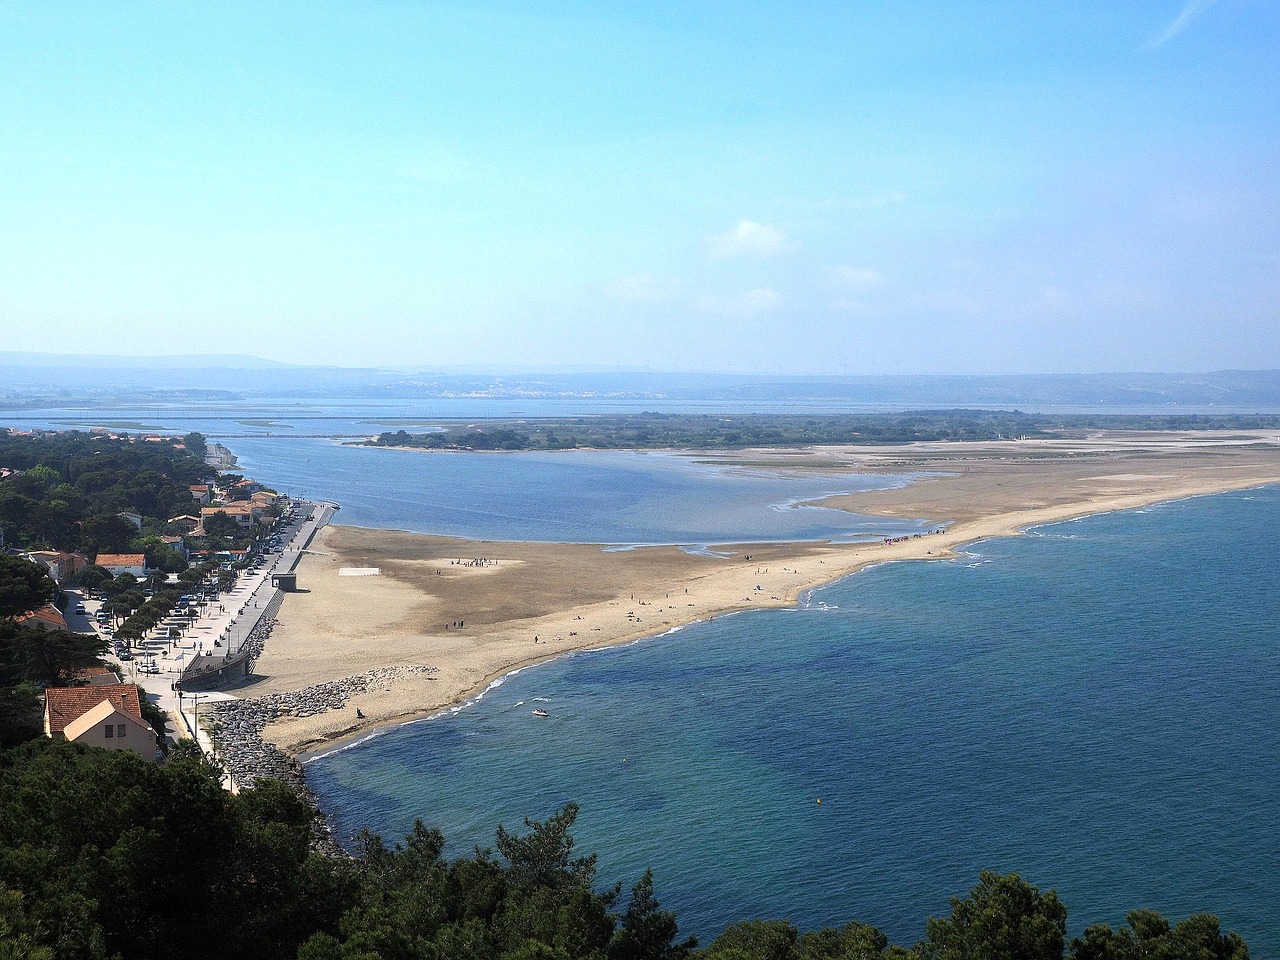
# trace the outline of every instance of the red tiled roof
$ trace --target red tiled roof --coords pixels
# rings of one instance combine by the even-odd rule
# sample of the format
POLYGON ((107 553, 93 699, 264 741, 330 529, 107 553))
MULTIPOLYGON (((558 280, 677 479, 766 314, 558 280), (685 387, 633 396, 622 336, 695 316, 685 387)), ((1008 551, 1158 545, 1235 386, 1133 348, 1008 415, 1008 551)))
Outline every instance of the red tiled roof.
POLYGON ((202 517, 211 516, 219 512, 228 514, 228 516, 249 514, 256 506, 246 501, 236 501, 230 503, 213 506, 202 507, 201 510, 202 517))
POLYGON ((71 675, 74 678, 86 678, 92 676, 100 676, 114 673, 110 669, 105 666, 88 666, 73 671, 71 675))
POLYGON ((96 561, 99 566, 145 566, 145 554, 137 553, 135 554, 99 554, 96 561))
POLYGON ((121 684, 112 686, 94 686, 49 688, 45 690, 46 710, 49 720, 49 729, 51 734, 61 733, 65 727, 102 702, 109 699, 115 708, 142 722, 138 686, 131 684, 121 684))
POLYGON ((90 682, 95 678, 109 677, 112 681, 119 682, 118 676, 106 666, 90 666, 75 670, 63 676, 67 681, 86 681, 90 682))
POLYGON ((47 623, 61 630, 66 630, 68 626, 64 617, 51 603, 45 606, 21 615, 16 618, 16 623, 27 623, 31 621, 38 621, 47 623))

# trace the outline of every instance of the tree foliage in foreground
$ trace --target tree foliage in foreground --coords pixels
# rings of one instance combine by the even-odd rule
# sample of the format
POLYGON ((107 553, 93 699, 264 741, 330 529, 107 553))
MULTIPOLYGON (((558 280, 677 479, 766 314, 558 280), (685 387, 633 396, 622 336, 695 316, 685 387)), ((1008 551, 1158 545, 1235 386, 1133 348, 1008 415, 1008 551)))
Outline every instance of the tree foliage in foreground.
POLYGON ((680 937, 675 916, 660 906, 648 871, 624 898, 620 885, 598 887, 596 858, 576 855, 571 831, 578 809, 573 804, 544 822, 527 821, 523 833, 499 828, 495 848, 448 861, 441 833, 419 823, 402 843, 390 846, 370 832, 362 835, 355 858, 328 858, 311 850, 314 812, 283 783, 266 780, 232 797, 221 789, 217 770, 181 749, 165 767, 132 755, 43 740, 0 752, 0 958, 89 960, 234 957, 267 960, 868 960, 1248 960, 1248 950, 1237 934, 1221 932, 1216 918, 1201 914, 1173 924, 1151 911, 1134 911, 1122 930, 1096 925, 1066 944, 1066 909, 1053 892, 1044 893, 1018 877, 985 873, 967 897, 954 899, 950 916, 929 921, 922 941, 910 948, 892 945, 884 933, 864 923, 802 933, 785 921, 753 920, 729 926, 704 949, 680 937))

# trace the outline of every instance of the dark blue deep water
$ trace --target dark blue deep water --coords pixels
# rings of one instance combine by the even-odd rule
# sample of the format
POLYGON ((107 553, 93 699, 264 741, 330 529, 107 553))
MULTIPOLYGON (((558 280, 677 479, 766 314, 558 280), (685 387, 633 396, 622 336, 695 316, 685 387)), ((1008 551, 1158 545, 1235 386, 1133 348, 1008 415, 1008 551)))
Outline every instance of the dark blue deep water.
POLYGON ((1127 909, 1146 905, 1174 918, 1206 909, 1246 936, 1256 957, 1280 958, 1280 584, 1275 555, 1280 520, 1280 488, 1196 499, 1041 528, 1022 538, 984 542, 965 561, 882 565, 820 591, 805 609, 728 616, 625 648, 577 655, 519 673, 454 715, 402 727, 308 764, 308 775, 343 836, 368 826, 394 839, 420 818, 444 830, 456 855, 492 841, 495 824, 545 817, 571 799, 580 803, 579 847, 600 853, 601 880, 630 883, 651 865, 660 899, 678 912, 684 929, 709 938, 728 922, 757 916, 789 918, 805 929, 862 918, 908 944, 987 868, 1013 872, 1059 891, 1070 909, 1073 933, 1092 922, 1121 923, 1127 909))

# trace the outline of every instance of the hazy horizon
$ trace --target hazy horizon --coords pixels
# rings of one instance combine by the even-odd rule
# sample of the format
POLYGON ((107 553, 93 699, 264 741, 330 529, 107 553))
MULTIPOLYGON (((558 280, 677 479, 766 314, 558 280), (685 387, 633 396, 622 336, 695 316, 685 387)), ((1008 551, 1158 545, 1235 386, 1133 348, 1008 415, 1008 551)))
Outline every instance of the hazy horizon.
POLYGON ((213 354, 197 351, 182 353, 88 353, 69 351, 0 351, 0 366, 41 368, 47 365, 151 369, 166 362, 186 362, 196 369, 215 369, 268 372, 273 369, 312 369, 356 373, 425 374, 454 377, 477 376, 533 376, 616 375, 703 378, 856 380, 891 379, 945 380, 950 379, 1085 378, 1137 376, 1195 377, 1228 374, 1265 374, 1280 371, 1280 361, 1228 368, 1173 370, 1164 369, 1068 370, 1053 372, 1043 370, 974 372, 962 370, 930 373, 911 371, 875 374, 812 372, 775 373, 727 369, 687 370, 649 366, 614 364, 497 364, 481 362, 466 364, 351 364, 280 360, 252 354, 213 354))

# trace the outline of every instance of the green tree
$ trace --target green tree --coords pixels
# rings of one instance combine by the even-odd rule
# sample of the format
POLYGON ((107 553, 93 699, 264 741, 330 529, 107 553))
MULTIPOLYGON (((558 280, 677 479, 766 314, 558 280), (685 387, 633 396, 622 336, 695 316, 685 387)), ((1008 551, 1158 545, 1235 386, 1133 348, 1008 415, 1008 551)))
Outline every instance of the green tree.
POLYGON ((96 564, 89 564, 79 570, 73 580, 79 585, 91 590, 101 590, 113 580, 112 574, 106 569, 96 564))
POLYGON ((206 516, 203 521, 205 535, 211 542, 218 543, 238 537, 242 532, 239 523, 224 512, 218 511, 206 516))
POLYGON ((911 954, 902 948, 890 945, 887 936, 874 926, 855 921, 838 930, 828 928, 803 934, 798 941, 795 953, 798 960, 884 960, 888 958, 910 958, 911 954))
POLYGON ((1127 915, 1128 929, 1114 930, 1107 924, 1091 925, 1081 936, 1070 941, 1070 960, 1249 960, 1249 951, 1243 939, 1235 932, 1222 933, 1218 917, 1206 914, 1192 915, 1171 927, 1169 921, 1158 913, 1148 910, 1134 910, 1127 915))
POLYGON ((187 452, 193 456, 201 458, 205 457, 207 453, 207 446, 205 437, 196 431, 185 435, 182 439, 187 452))
POLYGON ((38 464, 25 471, 22 482, 27 491, 34 496, 42 497, 48 494, 62 479, 61 475, 55 470, 43 464, 38 464))
POLYGON ((982 871, 979 882, 966 898, 953 898, 950 918, 931 918, 927 923, 925 940, 916 948, 924 960, 971 960, 977 956, 987 960, 1061 960, 1065 944, 1067 910, 1053 891, 1044 893, 1015 874, 1001 876, 989 871, 982 871))
POLYGON ((54 595, 55 584, 42 567, 22 557, 0 554, 0 618, 11 618, 38 608, 51 601, 54 595))
POLYGON ((165 544, 157 542, 146 546, 144 554, 146 567, 155 570, 159 570, 163 574, 180 573, 188 568, 188 562, 181 552, 165 544))
POLYGON ((674 913, 662 910, 654 894, 652 870, 647 870, 642 878, 633 888, 627 908, 621 918, 619 929, 610 943, 608 953, 610 960, 678 960, 688 956, 697 945, 697 939, 691 937, 677 944, 678 924, 674 913))
POLYGON ((700 957, 706 960, 793 960, 799 934, 796 928, 788 922, 779 920, 766 921, 757 919, 733 924, 725 928, 700 957))
POLYGON ((82 522, 80 528, 80 546, 83 551, 91 555, 102 553, 120 553, 125 551, 137 532, 135 527, 128 521, 113 514, 89 517, 82 522))
MULTIPOLYGON (((138 578, 131 573, 125 572, 115 577, 108 587, 108 593, 114 598, 124 597, 135 593, 139 584, 138 578)), ((141 602, 141 595, 139 594, 139 602, 141 602)))
POLYGON ((98 665, 106 647, 105 641, 96 635, 70 633, 65 631, 4 624, 0 626, 0 657, 6 670, 19 680, 33 683, 42 688, 55 685, 68 675, 84 667, 98 665))
POLYGON ((545 821, 535 822, 526 817, 524 822, 531 832, 522 836, 509 833, 502 825, 497 828, 496 846, 499 853, 508 861, 510 881, 520 887, 589 887, 594 879, 597 859, 596 854, 573 859, 574 840, 569 832, 580 810, 576 803, 570 803, 562 810, 545 821))
POLYGON ((0 882, 0 959, 5 960, 54 960, 55 955, 51 949, 38 944, 43 931, 27 917, 23 904, 23 898, 20 892, 8 889, 0 882))

